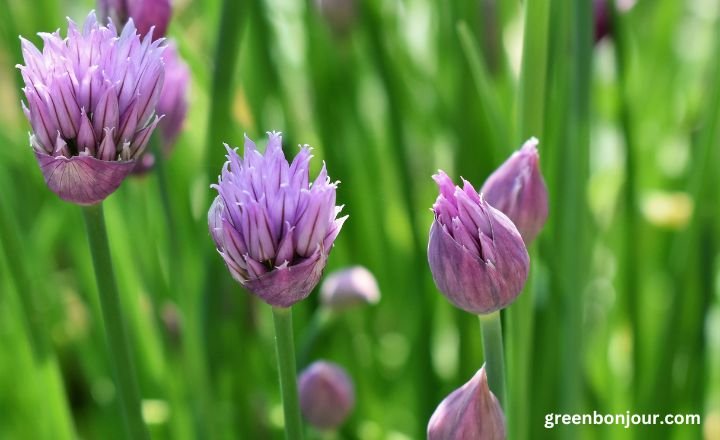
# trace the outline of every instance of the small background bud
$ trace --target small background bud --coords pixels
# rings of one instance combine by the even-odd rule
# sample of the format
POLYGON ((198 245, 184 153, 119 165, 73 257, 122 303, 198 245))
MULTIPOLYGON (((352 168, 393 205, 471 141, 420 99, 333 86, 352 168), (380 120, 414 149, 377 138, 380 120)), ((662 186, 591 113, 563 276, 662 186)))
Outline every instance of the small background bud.
POLYGON ((298 381, 300 405, 303 416, 309 423, 317 428, 325 430, 335 429, 343 423, 355 405, 354 387, 350 378, 342 367, 333 363, 325 361, 317 361, 312 364, 301 373, 298 381))
POLYGON ((363 266, 355 266, 334 272, 325 278, 320 291, 322 304, 327 307, 334 310, 341 310, 365 304, 374 304, 378 302, 380 298, 380 292, 377 281, 371 272, 363 266))

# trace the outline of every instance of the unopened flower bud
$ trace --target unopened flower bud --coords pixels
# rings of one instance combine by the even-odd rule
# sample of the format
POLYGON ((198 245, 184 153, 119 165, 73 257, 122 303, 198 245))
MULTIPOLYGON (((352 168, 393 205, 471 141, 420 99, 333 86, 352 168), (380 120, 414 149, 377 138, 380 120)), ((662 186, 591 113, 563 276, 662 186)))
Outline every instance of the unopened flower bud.
POLYGON ((527 246, 536 238, 546 221, 548 213, 548 195, 546 186, 539 167, 539 155, 537 150, 538 140, 532 137, 525 143, 521 149, 515 152, 494 172, 488 178, 482 188, 481 192, 489 204, 501 211, 510 218, 520 232, 527 246))
POLYGON ((529 267, 529 256, 520 234, 513 223, 501 212, 490 205, 480 196, 469 182, 465 181, 462 189, 454 184, 444 172, 440 171, 433 177, 439 187, 440 193, 433 207, 435 219, 431 227, 428 248, 428 259, 433 278, 439 290, 457 307, 475 314, 487 314, 506 307, 519 295, 527 279, 529 267))
POLYGON ((325 361, 316 361, 299 374, 298 382, 300 406, 304 418, 314 427, 324 430, 331 430, 340 426, 345 420, 353 409, 355 402, 354 387, 350 378, 343 368, 333 363, 325 361))
POLYGON ((323 282, 320 289, 321 299, 323 305, 334 310, 341 310, 355 306, 366 304, 374 304, 378 302, 380 298, 380 293, 377 281, 371 272, 367 269, 361 266, 356 266, 337 271, 329 275, 323 282))
POLYGON ((433 414, 428 425, 427 440, 506 440, 506 430, 505 419, 499 402, 489 389, 485 370, 483 366, 470 381, 450 394, 442 401, 433 414))

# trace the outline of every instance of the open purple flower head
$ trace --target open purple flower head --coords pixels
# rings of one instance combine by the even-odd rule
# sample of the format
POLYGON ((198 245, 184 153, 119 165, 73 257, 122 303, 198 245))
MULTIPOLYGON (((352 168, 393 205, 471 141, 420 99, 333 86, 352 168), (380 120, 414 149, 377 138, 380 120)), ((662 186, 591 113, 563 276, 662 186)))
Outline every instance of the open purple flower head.
POLYGON ((531 138, 524 144, 520 150, 516 151, 495 171, 489 176, 481 190, 486 200, 494 207, 500 210, 513 221, 528 246, 537 236, 546 222, 548 214, 548 192, 539 165, 538 142, 537 138, 531 138))
POLYGON ((246 137, 243 158, 227 145, 227 159, 217 185, 212 186, 219 192, 208 213, 209 229, 218 250, 235 280, 270 305, 277 307, 288 307, 305 298, 318 283, 333 243, 347 217, 336 218, 343 207, 336 206, 336 183, 331 182, 324 166, 314 182, 309 182, 310 147, 303 146, 290 165, 282 152, 280 133, 269 133, 269 140, 265 153, 261 154, 251 140, 246 137))
POLYGON ((41 53, 29 40, 21 39, 25 65, 18 65, 26 86, 24 90, 28 104, 23 103, 23 109, 32 126, 31 142, 48 187, 65 200, 84 205, 98 203, 114 192, 135 165, 135 160, 143 151, 160 118, 155 115, 155 108, 163 84, 164 74, 161 40, 153 42, 151 32, 141 41, 131 20, 127 23, 119 37, 111 21, 106 27, 97 22, 94 12, 90 12, 82 29, 69 19, 67 38, 62 38, 58 33, 40 33, 45 45, 41 53))
POLYGON ((314 427, 324 430, 330 430, 339 427, 345 420, 353 409, 355 402, 354 387, 352 381, 343 368, 336 364, 325 361, 316 361, 301 372, 298 379, 299 399, 301 411, 305 419, 314 427))
POLYGON ((428 259, 433 278, 439 290, 457 307, 475 314, 486 314, 506 307, 519 295, 527 278, 529 267, 529 256, 520 234, 513 223, 502 213, 488 204, 469 182, 465 181, 463 188, 454 185, 450 178, 442 170, 432 177, 439 186, 440 193, 433 207, 435 219, 431 227, 428 248, 428 259))
POLYGON ((506 428, 505 419, 499 402, 489 389, 484 366, 474 375, 471 380, 458 389, 454 391, 443 400, 432 415, 428 425, 427 440, 464 440, 468 439, 487 440, 506 440, 506 428))

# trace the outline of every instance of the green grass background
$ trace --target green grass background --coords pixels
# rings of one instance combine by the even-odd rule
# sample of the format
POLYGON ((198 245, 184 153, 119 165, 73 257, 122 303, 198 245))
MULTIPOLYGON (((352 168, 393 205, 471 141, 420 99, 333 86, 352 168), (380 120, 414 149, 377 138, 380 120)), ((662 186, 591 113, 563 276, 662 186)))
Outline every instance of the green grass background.
MULTIPOLYGON (((720 123, 720 4, 710 0, 644 0, 617 17, 613 37, 593 45, 591 1, 358 0, 355 23, 345 35, 334 35, 312 1, 177 0, 169 32, 192 71, 190 107, 185 129, 165 166, 172 222, 166 219, 156 174, 129 179, 105 203, 111 249, 134 350, 148 423, 154 439, 263 439, 283 436, 270 310, 231 281, 207 233, 206 214, 225 153, 221 142, 241 146, 243 132, 258 140, 269 130, 282 130, 287 154, 295 155, 297 143, 314 146, 314 173, 325 160, 332 178, 342 180, 337 197, 351 216, 337 241, 326 271, 353 264, 366 265, 378 278, 383 296, 379 305, 345 313, 320 335, 311 355, 344 364, 357 384, 357 408, 337 436, 342 439, 422 439, 429 416, 443 397, 467 381, 482 363, 482 345, 476 318, 454 309, 435 289, 426 263, 426 242, 436 190, 430 176, 439 168, 478 185, 529 135, 540 138, 541 163, 550 191, 550 216, 543 232, 531 248, 532 275, 523 297, 504 313, 508 357, 509 425, 511 439, 720 439, 720 308, 718 290, 720 123), (544 414, 593 412, 701 414, 703 425, 634 427, 590 426, 543 428, 544 414), (181 319, 179 335, 165 324, 170 309, 181 319)), ((47 190, 28 143, 28 129, 19 104, 19 33, 39 44, 35 32, 65 29, 65 15, 81 22, 94 4, 86 0, 0 0, 0 439, 119 439, 122 432, 102 329, 94 277, 80 211, 47 190)), ((317 294, 295 307, 296 339, 301 340, 317 307, 317 294)))

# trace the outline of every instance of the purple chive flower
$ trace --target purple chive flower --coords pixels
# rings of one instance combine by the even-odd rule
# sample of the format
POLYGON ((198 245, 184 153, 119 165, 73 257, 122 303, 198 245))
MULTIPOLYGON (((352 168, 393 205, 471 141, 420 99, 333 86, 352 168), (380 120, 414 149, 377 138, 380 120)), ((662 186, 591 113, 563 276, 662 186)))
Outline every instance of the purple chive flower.
POLYGON ((472 379, 460 388, 454 391, 443 400, 432 415, 428 425, 427 440, 464 440, 468 439, 489 440, 506 440, 506 428, 504 416, 499 402, 489 389, 484 365, 472 379))
POLYGON ((457 187, 442 170, 432 177, 439 186, 440 193, 433 207, 435 219, 431 227, 428 248, 428 259, 433 278, 439 290, 457 307, 475 314, 487 314, 506 307, 515 299, 522 289, 527 278, 529 266, 529 257, 522 239, 514 224, 502 213, 488 204, 469 182, 464 181, 464 188, 457 187))
POLYGON ((520 150, 513 153, 486 181, 481 190, 487 202, 501 211, 511 219, 521 234, 527 246, 536 238, 544 225, 548 214, 548 195, 546 186, 539 167, 538 140, 532 137, 524 144, 520 150))
POLYGON ((240 157, 236 151, 226 146, 228 161, 223 168, 218 184, 212 186, 219 192, 208 213, 209 229, 217 247, 233 277, 251 292, 273 307, 288 307, 308 296, 319 280, 334 241, 347 217, 336 218, 342 208, 335 205, 337 184, 330 181, 324 165, 314 182, 310 184, 308 178, 311 155, 308 145, 302 148, 290 165, 282 152, 280 133, 269 133, 269 141, 264 155, 257 151, 256 146, 249 138, 245 138, 244 157, 240 157))
POLYGON ((143 38, 154 27, 153 33, 156 39, 164 37, 172 14, 172 10, 170 0, 98 0, 98 9, 103 22, 109 16, 113 21, 120 24, 126 23, 129 18, 133 19, 138 32, 143 38))
POLYGON ((81 31, 70 19, 66 38, 61 38, 59 32, 39 34, 44 41, 43 53, 27 40, 21 38, 25 65, 18 65, 26 86, 24 90, 28 105, 23 102, 23 109, 32 126, 30 141, 48 186, 64 200, 85 205, 98 203, 114 192, 134 167, 136 159, 141 155, 159 119, 155 114, 155 107, 162 87, 164 75, 161 40, 153 42, 151 34, 140 40, 131 19, 119 36, 111 21, 106 28, 97 22, 94 12, 90 12, 81 31))
POLYGON ((342 310, 360 305, 377 303, 380 298, 380 292, 377 281, 371 272, 367 269, 361 266, 356 266, 337 271, 329 275, 323 282, 320 289, 321 300, 323 305, 333 310, 342 310))
POLYGON ((345 420, 353 409, 355 401, 353 384, 349 376, 341 366, 325 361, 316 361, 300 373, 298 381, 299 396, 301 412, 306 420, 315 427, 324 430, 331 430, 340 426, 345 420))

